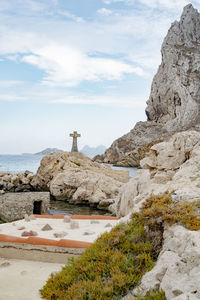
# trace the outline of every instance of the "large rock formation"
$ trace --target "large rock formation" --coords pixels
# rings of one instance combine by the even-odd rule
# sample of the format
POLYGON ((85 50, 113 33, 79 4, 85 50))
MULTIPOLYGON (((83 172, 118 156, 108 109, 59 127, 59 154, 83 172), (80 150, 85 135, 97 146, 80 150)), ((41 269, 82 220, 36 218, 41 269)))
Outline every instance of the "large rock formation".
POLYGON ((115 198, 118 193, 121 186, 129 180, 129 175, 128 171, 113 170, 110 166, 102 165, 92 160, 80 153, 71 153, 66 152, 62 153, 55 153, 45 156, 42 160, 36 175, 33 179, 31 183, 35 190, 49 191, 54 198, 58 200, 67 200, 72 203, 88 203, 91 205, 97 205, 101 208, 105 208, 114 202, 111 199, 115 198))
POLYGON ((142 204, 150 194, 159 194, 167 191, 172 193, 173 201, 192 201, 199 200, 200 190, 200 133, 196 131, 187 131, 174 134, 168 142, 162 142, 152 146, 148 154, 141 162, 142 170, 137 171, 136 175, 127 183, 122 187, 114 203, 110 208, 119 216, 125 216, 134 210, 135 211, 139 210, 142 204))
POLYGON ((175 21, 171 26, 165 39, 162 46, 162 62, 153 80, 151 91, 146 110, 147 122, 140 122, 127 134, 116 140, 101 158, 104 162, 108 162, 126 166, 138 166, 140 161, 145 155, 145 154, 153 144, 170 136, 175 132, 186 130, 192 128, 196 130, 200 130, 200 15, 196 9, 190 4, 184 8, 181 18, 179 22, 175 21))

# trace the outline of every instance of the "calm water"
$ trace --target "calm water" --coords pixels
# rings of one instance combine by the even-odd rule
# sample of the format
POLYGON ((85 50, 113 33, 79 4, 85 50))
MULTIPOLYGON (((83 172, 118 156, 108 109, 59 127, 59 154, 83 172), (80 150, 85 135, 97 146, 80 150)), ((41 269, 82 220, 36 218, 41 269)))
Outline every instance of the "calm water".
POLYGON ((64 201, 51 201, 50 206, 50 214, 58 214, 75 215, 73 214, 82 215, 92 215, 90 214, 103 215, 108 214, 108 211, 101 210, 95 209, 97 208, 92 208, 88 206, 84 205, 74 205, 64 201))
POLYGON ((27 170, 31 171, 35 173, 39 167, 42 156, 38 155, 0 155, 0 172, 20 173, 24 172, 27 170))

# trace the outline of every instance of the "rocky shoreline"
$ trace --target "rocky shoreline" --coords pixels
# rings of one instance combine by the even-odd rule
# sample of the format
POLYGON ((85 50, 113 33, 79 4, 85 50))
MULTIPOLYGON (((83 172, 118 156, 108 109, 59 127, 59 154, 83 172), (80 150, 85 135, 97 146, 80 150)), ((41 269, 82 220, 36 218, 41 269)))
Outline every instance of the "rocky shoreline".
POLYGON ((31 184, 31 182, 35 174, 29 171, 25 171, 24 173, 14 174, 13 174, 6 172, 0 172, 0 194, 2 194, 6 192, 25 192, 34 191, 34 187, 31 184))
POLYGON ((52 199, 63 201, 67 201, 72 204, 87 204, 105 210, 113 203, 113 200, 117 195, 121 186, 129 180, 129 171, 114 170, 109 166, 94 162, 89 158, 80 153, 57 152, 44 156, 36 174, 26 171, 23 173, 13 174, 2 172, 0 174, 0 194, 20 192, 50 192, 52 199))

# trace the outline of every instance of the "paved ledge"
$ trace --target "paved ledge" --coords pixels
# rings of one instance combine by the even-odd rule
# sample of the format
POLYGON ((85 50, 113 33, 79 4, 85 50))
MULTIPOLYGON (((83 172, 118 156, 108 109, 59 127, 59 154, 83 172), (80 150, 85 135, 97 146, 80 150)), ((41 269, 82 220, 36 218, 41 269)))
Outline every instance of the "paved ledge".
POLYGON ((0 257, 11 259, 20 259, 38 261, 60 263, 66 263, 68 257, 77 256, 84 252, 86 248, 90 247, 99 235, 110 229, 117 224, 118 217, 116 217, 97 215, 75 215, 70 217, 72 221, 78 223, 78 228, 71 229, 70 223, 64 222, 64 215, 34 215, 36 219, 32 219, 28 223, 24 219, 10 223, 5 223, 0 225, 0 257), (32 230, 37 232, 38 236, 21 237, 23 230, 28 231, 32 230), (65 232, 68 238, 59 237, 59 238, 55 237, 55 232, 65 232), (52 230, 46 231, 42 231, 42 229, 47 222, 52 228, 52 230))

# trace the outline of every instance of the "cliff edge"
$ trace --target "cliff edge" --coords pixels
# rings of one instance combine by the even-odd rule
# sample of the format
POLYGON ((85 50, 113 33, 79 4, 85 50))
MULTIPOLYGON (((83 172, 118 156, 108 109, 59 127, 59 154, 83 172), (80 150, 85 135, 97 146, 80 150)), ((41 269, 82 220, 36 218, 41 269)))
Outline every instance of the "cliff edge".
POLYGON ((98 160, 125 166, 138 166, 140 161, 149 150, 152 145, 169 137, 176 132, 191 129, 200 131, 200 13, 190 3, 184 9, 179 22, 175 21, 171 26, 163 42, 161 51, 162 57, 162 62, 158 69, 157 73, 153 79, 150 96, 147 102, 146 112, 147 118, 147 122, 138 122, 130 132, 113 142, 113 143, 98 160))

